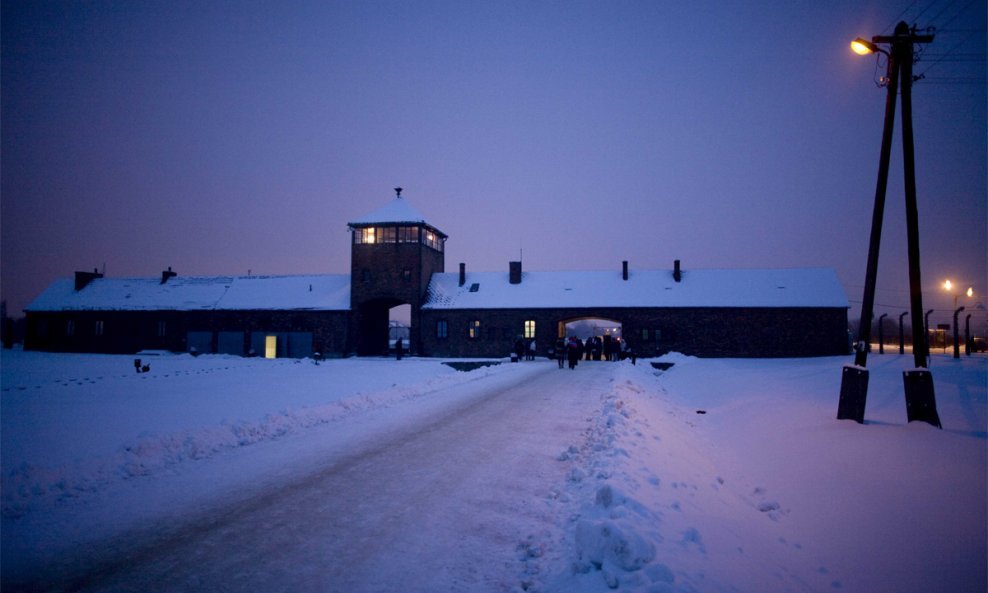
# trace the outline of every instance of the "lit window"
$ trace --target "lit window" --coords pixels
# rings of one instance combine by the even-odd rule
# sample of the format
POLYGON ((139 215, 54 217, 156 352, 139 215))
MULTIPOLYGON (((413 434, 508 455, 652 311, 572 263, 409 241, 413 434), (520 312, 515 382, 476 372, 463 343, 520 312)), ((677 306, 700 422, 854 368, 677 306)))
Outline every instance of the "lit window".
POLYGON ((448 337, 448 324, 446 320, 438 320, 436 326, 436 337, 439 339, 444 339, 448 337))
POLYGON ((265 338, 265 358, 272 359, 277 357, 277 336, 273 335, 266 335, 265 338))
POLYGON ((373 228, 358 228, 354 230, 354 242, 360 244, 372 244, 376 242, 376 230, 373 228))
POLYGON ((468 337, 471 339, 478 339, 481 337, 480 330, 481 322, 478 320, 474 320, 469 323, 468 330, 468 337))
POLYGON ((422 233, 422 243, 433 249, 439 251, 443 251, 443 239, 436 233, 432 231, 426 230, 422 233))
POLYGON ((524 323, 524 338, 529 339, 535 338, 535 320, 525 320, 524 323))

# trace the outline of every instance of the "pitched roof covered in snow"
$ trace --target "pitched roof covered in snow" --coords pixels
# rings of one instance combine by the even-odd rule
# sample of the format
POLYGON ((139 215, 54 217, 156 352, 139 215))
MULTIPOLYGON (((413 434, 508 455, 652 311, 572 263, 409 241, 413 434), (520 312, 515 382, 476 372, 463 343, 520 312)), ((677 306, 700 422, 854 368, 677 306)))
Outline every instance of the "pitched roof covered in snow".
POLYGON ((157 278, 95 278, 80 290, 75 290, 74 280, 68 278, 57 280, 25 309, 30 312, 104 310, 156 311, 165 310, 185 311, 204 310, 350 310, 350 275, 300 275, 296 276, 261 276, 173 277, 163 283, 157 278))
POLYGON ((850 303, 834 271, 830 269, 755 269, 709 270, 683 270, 681 282, 676 282, 670 270, 631 271, 628 280, 623 280, 621 271, 523 272, 521 284, 510 284, 508 272, 467 273, 464 286, 459 286, 459 275, 455 273, 434 274, 429 285, 428 301, 424 309, 497 309, 611 307, 660 307, 752 307, 847 308, 850 303))
POLYGON ((426 223, 425 217, 406 200, 399 197, 393 200, 389 203, 368 214, 348 223, 350 226, 359 225, 366 225, 390 223, 409 223, 422 224, 426 223))
MULTIPOLYGON (((427 309, 499 309, 607 307, 618 308, 641 307, 816 307, 847 308, 850 303, 833 269, 762 269, 706 270, 683 270, 681 283, 675 281, 670 270, 632 270, 626 282, 619 271, 523 272, 521 284, 510 284, 508 272, 467 273, 465 285, 459 286, 457 273, 433 274, 428 289, 427 309)), ((25 309, 31 312, 106 310, 150 311, 239 310, 280 310, 347 311, 350 307, 350 275, 302 275, 294 276, 260 276, 172 277, 162 284, 159 278, 96 278, 77 291, 71 278, 57 280, 25 309)))

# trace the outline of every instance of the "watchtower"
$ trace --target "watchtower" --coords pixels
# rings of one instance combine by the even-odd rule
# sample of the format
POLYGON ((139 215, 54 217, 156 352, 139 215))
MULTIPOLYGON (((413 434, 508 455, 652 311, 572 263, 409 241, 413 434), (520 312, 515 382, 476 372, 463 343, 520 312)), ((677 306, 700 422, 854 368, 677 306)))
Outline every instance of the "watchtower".
POLYGON ((411 310, 411 328, 409 342, 404 347, 413 352, 421 351, 420 332, 420 312, 432 274, 444 272, 444 249, 447 235, 425 221, 425 217, 401 197, 402 188, 395 188, 396 198, 388 204, 365 216, 348 223, 352 235, 351 256, 351 297, 350 348, 360 355, 386 355, 388 348, 389 310, 396 306, 408 304, 411 310))

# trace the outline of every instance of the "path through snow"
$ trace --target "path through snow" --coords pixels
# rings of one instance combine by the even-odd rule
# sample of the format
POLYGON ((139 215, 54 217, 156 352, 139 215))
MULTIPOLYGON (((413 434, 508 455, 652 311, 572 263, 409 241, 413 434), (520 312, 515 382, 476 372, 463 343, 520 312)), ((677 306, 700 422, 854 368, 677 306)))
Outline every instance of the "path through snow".
POLYGON ((254 590, 259 591, 393 591, 398 583, 406 591, 506 591, 518 583, 518 546, 532 536, 532 525, 544 525, 548 534, 561 522, 551 486, 565 483, 565 468, 549 452, 561 450, 578 438, 599 398, 585 395, 605 389, 610 375, 608 365, 585 365, 578 375, 560 371, 551 363, 544 363, 544 371, 507 389, 493 389, 472 403, 396 435, 367 450, 361 450, 298 481, 275 488, 209 516, 140 537, 119 539, 100 549, 97 556, 79 560, 89 574, 74 574, 69 582, 90 591, 254 590))

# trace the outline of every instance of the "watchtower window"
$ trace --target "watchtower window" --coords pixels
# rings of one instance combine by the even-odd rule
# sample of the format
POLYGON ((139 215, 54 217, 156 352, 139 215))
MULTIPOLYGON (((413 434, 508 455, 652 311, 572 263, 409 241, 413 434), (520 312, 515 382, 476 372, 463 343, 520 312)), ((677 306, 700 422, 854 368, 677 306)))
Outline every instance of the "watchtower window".
POLYGON ((443 239, 436 233, 426 229, 422 234, 422 243, 429 247, 438 251, 443 251, 443 239))
POLYGON ((419 227, 415 226, 402 226, 397 228, 397 239, 399 243, 419 243, 419 227))
POLYGON ((395 243, 397 238, 397 227, 377 227, 378 243, 395 243))
POLYGON ((376 243, 376 229, 372 227, 366 228, 354 228, 354 242, 358 244, 371 244, 376 243))

